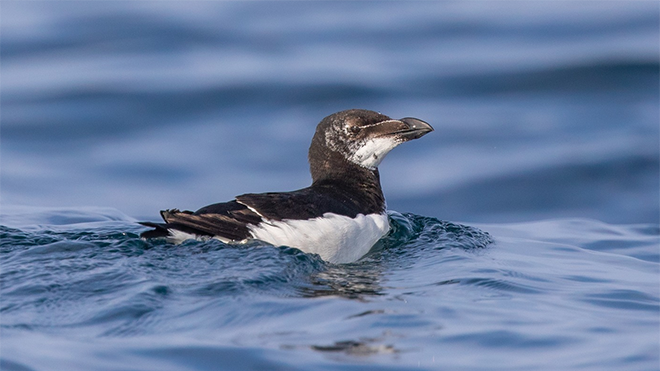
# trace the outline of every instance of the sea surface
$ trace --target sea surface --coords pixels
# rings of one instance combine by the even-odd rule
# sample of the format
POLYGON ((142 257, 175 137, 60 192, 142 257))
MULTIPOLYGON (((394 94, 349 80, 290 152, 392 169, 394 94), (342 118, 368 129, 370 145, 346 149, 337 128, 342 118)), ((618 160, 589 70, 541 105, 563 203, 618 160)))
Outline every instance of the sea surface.
POLYGON ((5 1, 0 2, 0 370, 557 370, 659 370, 660 364, 660 3, 654 1, 272 2, 206 1, 5 1), (433 124, 435 132, 395 149, 379 166, 393 230, 356 264, 334 265, 291 248, 253 242, 243 245, 190 241, 177 245, 139 239, 141 220, 157 221, 161 208, 195 209, 242 193, 292 190, 310 185, 305 154, 317 123, 326 115, 348 108, 374 109, 395 118, 414 116, 433 124))

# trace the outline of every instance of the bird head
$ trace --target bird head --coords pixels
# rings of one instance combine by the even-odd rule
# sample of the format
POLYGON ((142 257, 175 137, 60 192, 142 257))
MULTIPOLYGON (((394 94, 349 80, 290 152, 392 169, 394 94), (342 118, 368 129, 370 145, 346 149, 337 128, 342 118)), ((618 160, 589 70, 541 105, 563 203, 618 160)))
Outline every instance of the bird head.
POLYGON ((429 124, 419 119, 408 117, 400 119, 393 119, 377 112, 360 109, 353 109, 335 113, 323 119, 318 125, 310 147, 309 158, 312 171, 312 177, 316 179, 315 172, 320 170, 332 171, 327 167, 332 166, 329 158, 342 158, 351 163, 370 170, 376 170, 383 159, 391 150, 400 144, 421 137, 434 130, 429 124))

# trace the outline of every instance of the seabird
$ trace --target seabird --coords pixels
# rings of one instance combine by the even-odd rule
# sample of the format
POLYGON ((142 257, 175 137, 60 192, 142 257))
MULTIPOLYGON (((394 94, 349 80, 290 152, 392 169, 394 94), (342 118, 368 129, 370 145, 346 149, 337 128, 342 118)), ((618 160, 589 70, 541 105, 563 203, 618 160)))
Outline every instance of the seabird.
POLYGON ((304 252, 318 254, 323 259, 332 263, 348 263, 356 261, 366 254, 376 242, 390 231, 385 200, 381 187, 378 166, 386 155, 399 144, 418 138, 434 130, 429 124, 419 119, 408 117, 397 120, 373 111, 360 109, 352 109, 335 113, 323 119, 318 125, 309 149, 308 157, 312 179, 311 186, 296 191, 253 194, 243 194, 228 202, 212 204, 195 211, 164 210, 160 212, 165 223, 140 222, 143 226, 156 228, 140 234, 144 238, 164 237, 177 244, 189 238, 202 239, 215 238, 227 243, 245 242, 254 238, 276 246, 287 246, 297 248, 304 252))

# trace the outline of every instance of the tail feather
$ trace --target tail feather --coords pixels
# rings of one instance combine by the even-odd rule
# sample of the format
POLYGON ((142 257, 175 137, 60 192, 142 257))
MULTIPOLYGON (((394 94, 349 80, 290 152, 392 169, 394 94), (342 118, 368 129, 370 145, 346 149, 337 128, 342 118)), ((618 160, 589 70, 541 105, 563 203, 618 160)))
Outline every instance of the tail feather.
POLYGON ((203 236, 207 236, 212 235, 204 231, 193 228, 177 223, 164 223, 142 222, 137 222, 140 224, 145 226, 154 228, 154 229, 143 232, 140 235, 141 238, 159 238, 163 237, 166 238, 171 236, 170 229, 178 230, 184 232, 195 235, 203 236))
POLYGON ((155 228, 154 229, 142 232, 140 235, 141 238, 151 238, 168 237, 169 235, 167 224, 160 223, 146 222, 137 222, 143 226, 155 228))

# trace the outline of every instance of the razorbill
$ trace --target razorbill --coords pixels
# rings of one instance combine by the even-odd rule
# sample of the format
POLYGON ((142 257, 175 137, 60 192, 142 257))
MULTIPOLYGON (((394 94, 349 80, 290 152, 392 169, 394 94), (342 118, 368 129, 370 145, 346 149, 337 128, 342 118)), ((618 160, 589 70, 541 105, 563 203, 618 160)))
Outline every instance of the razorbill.
POLYGON ((376 112, 362 109, 353 109, 331 114, 319 123, 309 149, 308 157, 312 179, 312 186, 291 192, 243 194, 228 202, 209 205, 195 211, 164 210, 160 213, 165 223, 140 222, 143 226, 156 228, 140 234, 143 238, 166 237, 170 242, 178 243, 191 238, 201 239, 216 238, 224 242, 242 242, 252 239, 261 240, 273 245, 295 247, 307 253, 315 253, 325 260, 334 263, 347 263, 356 261, 367 253, 376 242, 388 232, 390 228, 377 167, 388 152, 403 142, 419 138, 434 130, 429 124, 419 119, 407 117, 397 120, 376 112))

